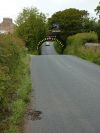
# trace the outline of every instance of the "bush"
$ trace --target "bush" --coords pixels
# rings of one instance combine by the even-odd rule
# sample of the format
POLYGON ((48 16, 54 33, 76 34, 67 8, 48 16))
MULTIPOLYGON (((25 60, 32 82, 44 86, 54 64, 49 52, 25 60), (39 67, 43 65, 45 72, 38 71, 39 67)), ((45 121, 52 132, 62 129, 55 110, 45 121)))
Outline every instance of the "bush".
POLYGON ((100 19, 97 24, 96 31, 98 35, 99 43, 100 41, 100 19))
POLYGON ((87 33, 79 33, 75 35, 68 37, 67 41, 68 45, 79 45, 77 46, 83 45, 87 42, 98 42, 98 37, 96 33, 94 32, 91 32, 87 33))
POLYGON ((100 64, 100 49, 94 49, 93 47, 91 48, 86 48, 83 46, 78 47, 76 48, 77 47, 68 46, 66 50, 64 52, 65 54, 74 55, 75 55, 82 58, 83 59, 88 60, 97 64, 100 64))
MULTIPOLYGON (((29 81, 28 77, 29 78, 28 60, 26 54, 26 50, 24 46, 24 43, 18 38, 11 35, 0 35, 0 128, 0 132, 4 132, 4 128, 6 131, 8 127, 9 129, 11 123, 9 123, 10 117, 14 117, 15 113, 16 115, 16 110, 14 110, 16 104, 16 108, 18 104, 18 103, 22 103, 19 101, 22 100, 24 104, 26 103, 29 91, 30 91, 29 86, 30 81, 29 81), (20 95, 19 92, 22 92, 20 95), (17 103, 17 104, 14 103, 18 102, 17 103)), ((23 110, 23 112, 24 112, 23 108, 21 111, 23 110)), ((20 109, 19 112, 20 114, 20 109)), ((14 133, 16 133, 15 131, 14 133)))
POLYGON ((60 41, 55 41, 54 44, 55 50, 56 50, 58 54, 62 54, 63 47, 63 43, 62 45, 60 41))
POLYGON ((87 47, 89 48, 84 47, 84 44, 87 42, 98 42, 98 38, 96 33, 95 32, 91 32, 89 33, 80 33, 73 36, 70 36, 68 39, 68 45, 64 51, 64 54, 69 54, 78 56, 84 59, 88 60, 97 64, 100 64, 100 48, 96 47, 98 48, 94 47, 87 47))

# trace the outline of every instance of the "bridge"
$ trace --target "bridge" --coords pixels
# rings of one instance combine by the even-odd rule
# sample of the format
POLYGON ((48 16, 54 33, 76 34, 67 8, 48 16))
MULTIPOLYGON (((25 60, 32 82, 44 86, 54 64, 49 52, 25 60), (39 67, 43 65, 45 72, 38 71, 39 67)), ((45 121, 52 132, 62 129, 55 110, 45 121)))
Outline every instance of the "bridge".
POLYGON ((37 46, 37 50, 39 50, 39 49, 44 42, 49 41, 56 41, 60 46, 61 44, 62 49, 64 47, 63 43, 59 40, 55 37, 57 36, 49 36, 45 38, 39 42, 37 46))

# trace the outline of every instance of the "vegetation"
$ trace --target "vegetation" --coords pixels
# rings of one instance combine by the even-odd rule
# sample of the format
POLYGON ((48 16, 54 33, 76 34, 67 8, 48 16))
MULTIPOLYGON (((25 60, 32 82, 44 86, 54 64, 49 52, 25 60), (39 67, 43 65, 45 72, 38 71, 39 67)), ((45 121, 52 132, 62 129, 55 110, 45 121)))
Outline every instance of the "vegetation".
POLYGON ((51 18, 50 17, 48 22, 49 24, 49 28, 51 29, 53 24, 59 24, 60 30, 61 28, 61 33, 60 37, 65 43, 66 41, 66 37, 67 37, 74 34, 82 32, 84 32, 84 30, 89 30, 93 29, 88 26, 90 22, 88 21, 90 21, 89 17, 89 13, 87 11, 83 10, 79 10, 74 8, 69 8, 71 9, 68 9, 54 13, 51 18))
POLYGON ((99 20, 96 27, 96 31, 98 35, 98 39, 100 43, 100 22, 99 20))
POLYGON ((60 44, 62 43, 58 41, 54 41, 54 45, 55 49, 56 50, 58 54, 62 54, 63 52, 63 45, 60 44))
POLYGON ((24 8, 22 12, 18 15, 16 22, 17 27, 16 28, 16 33, 22 40, 23 38, 23 40, 28 48, 28 49, 32 51, 32 50, 36 51, 37 45, 39 41, 43 39, 46 35, 47 30, 46 19, 45 15, 43 13, 39 13, 39 11, 35 8, 24 8))
POLYGON ((78 56, 84 59, 88 60, 97 64, 100 64, 100 48, 96 47, 85 47, 84 43, 85 44, 87 42, 98 42, 98 38, 96 33, 95 32, 91 32, 89 33, 80 33, 73 36, 70 36, 68 39, 68 45, 65 50, 64 53, 65 54, 69 54, 78 56))
POLYGON ((63 11, 60 11, 54 14, 53 15, 49 20, 49 24, 51 27, 54 23, 58 23, 60 27, 60 28, 66 35, 67 36, 72 35, 78 33, 82 31, 83 25, 82 25, 84 21, 84 19, 88 17, 88 12, 84 10, 80 10, 72 8, 68 9, 67 9, 63 11))
MULTIPOLYGON (((52 29, 54 25, 58 25, 61 31, 62 32, 58 35, 57 36, 58 39, 62 41, 65 46, 63 47, 66 47, 66 37, 68 37, 72 35, 74 35, 78 33, 90 32, 93 31, 97 33, 98 35, 99 41, 100 39, 100 21, 97 22, 95 18, 90 18, 89 15, 88 11, 84 10, 74 9, 76 8, 71 8, 61 11, 59 11, 53 14, 51 18, 48 19, 48 23, 47 25, 47 20, 45 15, 44 14, 39 12, 37 8, 24 8, 22 12, 18 15, 16 22, 16 33, 25 43, 28 49, 31 54, 37 54, 40 52, 37 52, 37 46, 40 41, 45 38, 46 35, 49 34, 48 28, 49 26, 49 29, 52 29)), ((98 16, 100 11, 99 9, 99 5, 98 5, 95 10, 97 14, 98 16)))
POLYGON ((88 33, 79 33, 75 35, 71 36, 68 37, 67 41, 68 45, 73 45, 74 46, 79 45, 77 46, 83 45, 87 42, 98 42, 98 37, 96 33, 94 32, 90 32, 88 33))
POLYGON ((99 4, 96 8, 95 11, 97 16, 98 14, 99 18, 96 28, 96 31, 98 35, 99 43, 100 41, 100 1, 99 4))
POLYGON ((100 1, 99 4, 96 8, 95 10, 97 15, 99 15, 99 20, 100 18, 100 1))
POLYGON ((97 24, 99 23, 96 22, 96 18, 85 18, 84 21, 83 25, 84 25, 82 30, 83 34, 84 32, 88 32, 95 31, 96 33, 97 29, 97 24))
POLYGON ((29 62, 28 58, 26 54, 26 50, 24 46, 24 43, 18 38, 11 35, 0 35, 0 132, 11 133, 18 133, 20 132, 20 128, 19 128, 22 121, 23 116, 26 109, 26 106, 29 100, 29 99, 28 95, 31 90, 29 74, 29 62))
POLYGON ((99 42, 100 40, 100 1, 99 4, 96 8, 95 11, 98 16, 99 16, 99 20, 97 22, 97 19, 92 17, 92 19, 89 15, 88 11, 84 10, 74 9, 76 8, 71 8, 61 11, 59 11, 53 14, 51 18, 50 17, 48 21, 49 29, 52 29, 54 24, 58 24, 60 28, 61 32, 58 38, 64 42, 65 45, 66 43, 66 37, 77 34, 78 33, 90 32, 93 31, 97 33, 98 34, 99 42))
MULTIPOLYGON (((24 8, 22 12, 18 15, 16 22, 16 27, 15 34, 19 37, 16 37, 12 35, 0 35, 0 132, 9 133, 20 133, 21 131, 20 125, 22 124, 24 113, 26 110, 27 104, 29 100, 29 96, 28 95, 31 90, 30 76, 28 75, 30 74, 29 69, 29 58, 27 55, 27 48, 28 48, 28 53, 35 54, 39 54, 37 53, 42 51, 37 51, 37 46, 40 41, 45 38, 45 37, 48 31, 49 34, 46 18, 44 14, 39 12, 36 8, 24 8), (25 47, 26 45, 27 47, 26 49, 25 47)), ((51 18, 50 17, 48 21, 49 29, 52 29, 53 24, 60 26, 61 33, 58 35, 60 40, 64 42, 65 46, 63 47, 56 41, 54 45, 57 51, 60 55, 65 47, 64 54, 69 54, 78 56, 84 59, 89 60, 98 64, 100 64, 100 49, 91 47, 92 48, 88 48, 83 45, 87 42, 96 42, 100 41, 100 5, 98 5, 95 10, 97 14, 98 16, 99 14, 99 19, 97 22, 95 18, 89 18, 89 14, 88 12, 84 10, 80 10, 73 8, 68 9, 54 13, 51 18), (66 42, 66 37, 67 38, 67 44, 66 42)))
POLYGON ((83 46, 77 47, 78 48, 75 47, 69 46, 65 49, 64 53, 67 54, 74 55, 82 58, 86 60, 88 60, 95 63, 100 65, 100 47, 99 49, 97 48, 92 48, 94 47, 88 48, 87 48, 83 46))

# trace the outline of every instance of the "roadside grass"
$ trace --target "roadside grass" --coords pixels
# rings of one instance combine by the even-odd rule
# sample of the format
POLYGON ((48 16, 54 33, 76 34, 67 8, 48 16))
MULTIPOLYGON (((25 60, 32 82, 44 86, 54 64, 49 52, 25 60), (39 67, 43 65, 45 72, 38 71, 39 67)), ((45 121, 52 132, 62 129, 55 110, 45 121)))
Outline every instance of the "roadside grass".
POLYGON ((0 132, 9 133, 20 133, 22 129, 21 130, 24 115, 29 101, 29 94, 31 91, 31 83, 29 65, 29 58, 27 55, 26 48, 25 50, 24 44, 20 39, 11 35, 1 35, 0 38, 0 79, 0 132))
POLYGON ((96 49, 92 47, 93 48, 87 48, 83 46, 78 47, 76 48, 77 47, 68 46, 64 52, 64 54, 73 55, 80 57, 83 59, 87 60, 100 65, 100 48, 96 48, 96 49))
POLYGON ((23 129, 19 127, 22 127, 23 120, 25 113, 27 109, 27 106, 30 100, 29 95, 29 94, 31 91, 31 81, 29 75, 30 77, 29 67, 27 66, 28 64, 26 66, 26 69, 27 67, 26 71, 25 71, 23 76, 21 80, 20 78, 20 83, 19 87, 17 91, 17 99, 13 102, 12 107, 12 114, 10 118, 9 119, 9 126, 8 133, 20 133, 22 130, 23 129))
POLYGON ((28 54, 34 55, 38 55, 38 50, 28 50, 28 54))
POLYGON ((96 43, 98 42, 98 38, 96 33, 95 32, 92 32, 88 33, 79 33, 73 36, 71 36, 69 37, 67 43, 68 41, 68 44, 65 50, 64 49, 64 54, 75 55, 84 59, 100 65, 100 47, 86 47, 84 44, 87 42, 91 42, 96 43))

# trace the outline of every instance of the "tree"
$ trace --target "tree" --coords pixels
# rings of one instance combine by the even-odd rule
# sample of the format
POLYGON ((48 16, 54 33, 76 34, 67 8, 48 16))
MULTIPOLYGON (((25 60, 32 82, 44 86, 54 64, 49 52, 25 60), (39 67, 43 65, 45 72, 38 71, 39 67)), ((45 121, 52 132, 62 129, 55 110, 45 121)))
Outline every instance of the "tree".
POLYGON ((52 28, 52 25, 55 24, 59 24, 60 30, 61 28, 61 33, 62 33, 61 35, 63 39, 63 40, 67 40, 66 39, 67 36, 75 34, 83 31, 84 25, 85 20, 84 22, 84 20, 88 18, 88 14, 89 15, 87 11, 83 10, 79 10, 74 8, 69 8, 71 9, 65 9, 67 10, 57 12, 54 14, 53 14, 51 18, 50 17, 48 21, 49 25, 49 28, 52 28))
POLYGON ((85 32, 96 31, 97 24, 96 19, 96 18, 91 17, 93 18, 88 18, 84 19, 84 21, 83 32, 85 32))
POLYGON ((17 35, 23 39, 25 41, 26 45, 29 49, 33 49, 35 50, 39 41, 43 39, 45 37, 46 33, 47 26, 46 25, 46 18, 44 14, 43 13, 39 13, 37 9, 35 8, 24 8, 22 12, 18 15, 16 22, 16 31, 17 35))
POLYGON ((99 15, 99 19, 97 24, 96 31, 97 32, 99 41, 100 41, 100 1, 99 4, 96 8, 95 10, 97 15, 99 15))
POLYGON ((100 18, 100 1, 99 4, 96 8, 95 11, 98 16, 99 14, 99 20, 100 18))

